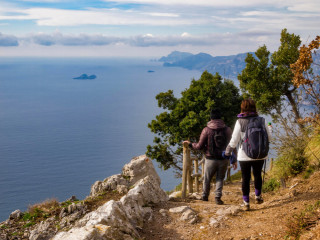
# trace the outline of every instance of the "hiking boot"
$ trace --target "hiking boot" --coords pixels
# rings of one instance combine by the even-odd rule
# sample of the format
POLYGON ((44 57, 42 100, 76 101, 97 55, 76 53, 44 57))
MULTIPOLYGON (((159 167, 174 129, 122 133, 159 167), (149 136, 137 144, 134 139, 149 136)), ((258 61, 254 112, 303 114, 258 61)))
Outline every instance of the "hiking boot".
POLYGON ((261 195, 259 196, 255 196, 255 203, 258 204, 262 204, 264 201, 261 195))
POLYGON ((240 206, 242 207, 244 211, 249 211, 250 210, 250 206, 249 202, 243 201, 243 204, 240 206))
POLYGON ((202 196, 202 201, 208 201, 208 196, 202 196))
POLYGON ((220 197, 216 197, 215 199, 215 203, 218 205, 223 205, 224 203, 221 199, 220 197))

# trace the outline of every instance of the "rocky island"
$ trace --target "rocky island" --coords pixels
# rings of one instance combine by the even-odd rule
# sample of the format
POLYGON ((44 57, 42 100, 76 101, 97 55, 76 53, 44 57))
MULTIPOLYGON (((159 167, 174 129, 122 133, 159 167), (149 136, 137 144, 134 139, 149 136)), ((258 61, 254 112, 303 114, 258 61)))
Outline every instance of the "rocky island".
POLYGON ((92 80, 97 78, 96 75, 90 75, 90 76, 86 74, 82 74, 81 76, 73 78, 73 79, 80 80, 92 80))

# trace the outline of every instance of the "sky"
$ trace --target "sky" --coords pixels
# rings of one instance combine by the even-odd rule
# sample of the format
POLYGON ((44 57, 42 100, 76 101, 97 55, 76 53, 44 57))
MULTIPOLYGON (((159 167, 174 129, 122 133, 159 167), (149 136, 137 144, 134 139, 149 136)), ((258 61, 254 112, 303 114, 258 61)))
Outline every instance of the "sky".
POLYGON ((248 52, 254 52, 259 47, 265 44, 271 52, 279 47, 281 30, 285 28, 290 32, 300 36, 303 43, 307 43, 320 33, 320 0, 314 0, 171 0, 66 0, 0 0, 0 57, 32 56, 37 57, 144 57, 155 58, 167 55, 173 51, 189 52, 195 54, 203 52, 216 56, 225 56, 248 52))

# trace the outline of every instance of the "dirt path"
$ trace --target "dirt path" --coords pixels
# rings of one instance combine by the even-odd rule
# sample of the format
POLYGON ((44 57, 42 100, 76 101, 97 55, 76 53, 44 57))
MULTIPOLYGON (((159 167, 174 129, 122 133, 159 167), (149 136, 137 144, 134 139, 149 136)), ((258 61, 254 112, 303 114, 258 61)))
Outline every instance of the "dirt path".
MULTIPOLYGON (((320 200, 320 172, 316 172, 311 178, 304 180, 300 178, 292 179, 287 185, 288 187, 277 192, 273 193, 264 194, 264 203, 259 205, 254 204, 254 196, 251 196, 251 211, 241 211, 233 215, 225 216, 218 224, 210 225, 211 218, 217 218, 217 210, 229 208, 232 206, 238 206, 242 203, 241 196, 241 184, 239 181, 224 185, 223 198, 225 205, 217 206, 214 202, 212 193, 209 198, 209 202, 204 202, 200 200, 174 201, 170 201, 163 205, 154 206, 155 215, 152 221, 147 223, 145 228, 140 233, 142 238, 147 240, 152 239, 156 240, 175 239, 195 240, 200 239, 233 240, 263 240, 284 239, 287 233, 287 221, 295 214, 299 214, 309 205, 314 204, 320 200), (164 217, 158 210, 162 209, 170 210, 169 209, 178 206, 189 206, 198 213, 199 219, 196 224, 190 224, 180 220, 180 215, 168 212, 164 217)), ((313 237, 305 239, 318 239, 313 237)))

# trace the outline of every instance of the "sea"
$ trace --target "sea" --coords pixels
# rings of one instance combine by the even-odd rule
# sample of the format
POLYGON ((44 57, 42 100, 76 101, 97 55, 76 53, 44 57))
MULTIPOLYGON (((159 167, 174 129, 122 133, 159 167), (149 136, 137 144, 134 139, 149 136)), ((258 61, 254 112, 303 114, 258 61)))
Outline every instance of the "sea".
MULTIPOLYGON (((172 89, 177 97, 189 86, 192 79, 199 79, 202 72, 180 68, 166 68, 159 62, 146 59, 126 58, 0 58, 0 222, 8 218, 9 214, 16 209, 27 210, 28 206, 52 198, 64 201, 73 195, 82 200, 89 195, 91 186, 95 181, 104 179, 109 176, 121 173, 122 167, 134 157, 145 154, 147 145, 152 144, 154 135, 147 126, 155 116, 164 110, 159 108, 155 96, 159 93, 172 89), (89 80, 73 79, 83 74, 96 75, 98 78, 89 80)), ((162 182, 161 187, 165 190, 171 190, 182 181, 176 178, 172 170, 164 171, 159 168, 157 162, 153 161, 162 182)))

